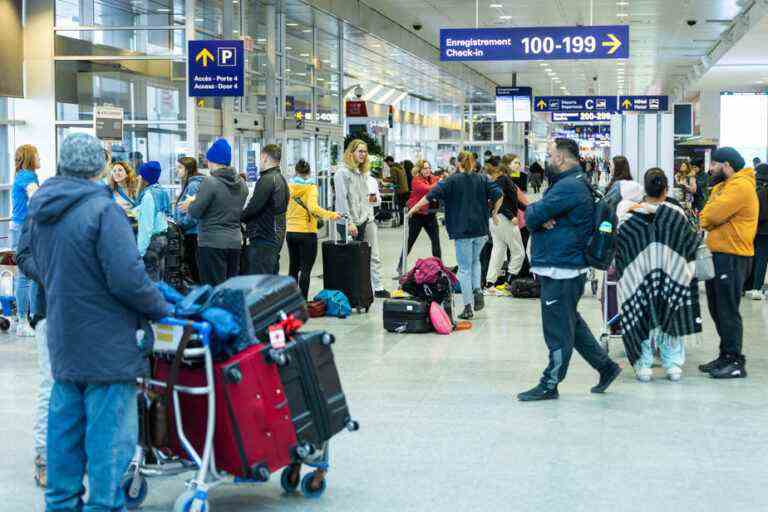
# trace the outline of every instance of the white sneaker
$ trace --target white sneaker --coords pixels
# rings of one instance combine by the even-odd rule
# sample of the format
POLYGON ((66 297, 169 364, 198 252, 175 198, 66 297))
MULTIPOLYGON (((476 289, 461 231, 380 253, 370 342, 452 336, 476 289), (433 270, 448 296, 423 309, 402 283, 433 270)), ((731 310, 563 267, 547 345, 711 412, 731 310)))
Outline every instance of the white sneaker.
POLYGON ((746 295, 752 300, 757 301, 761 301, 763 298, 763 293, 759 290, 749 290, 746 295))
POLYGON ((640 368, 636 370, 636 376, 637 380, 641 382, 646 383, 651 381, 653 376, 652 368, 640 368))
POLYGON ((680 381, 682 374, 682 369, 678 366, 674 366, 666 370, 667 377, 670 381, 675 382, 680 381))

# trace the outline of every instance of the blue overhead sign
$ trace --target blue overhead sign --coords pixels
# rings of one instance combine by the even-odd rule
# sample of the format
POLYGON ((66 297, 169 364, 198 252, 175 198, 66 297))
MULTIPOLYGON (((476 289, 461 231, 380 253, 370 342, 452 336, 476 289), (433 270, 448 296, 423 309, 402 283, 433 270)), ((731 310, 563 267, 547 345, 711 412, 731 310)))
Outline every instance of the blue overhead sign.
POLYGON ((617 112, 617 96, 541 96, 534 98, 534 110, 540 112, 617 112))
POLYGON ((613 113, 612 112, 592 111, 583 111, 579 112, 552 112, 551 117, 552 122, 557 123, 580 122, 609 122, 613 113))
POLYGON ((641 111, 652 112, 667 111, 669 108, 668 96, 620 96, 619 101, 619 106, 621 111, 641 111))
POLYGON ((629 59, 629 25, 613 25, 608 26, 556 27, 528 27, 440 29, 440 43, 441 61, 534 60, 615 59, 629 59))
POLYGON ((244 46, 243 41, 235 40, 190 40, 188 44, 188 88, 190 97, 227 96, 243 96, 244 90, 244 46))

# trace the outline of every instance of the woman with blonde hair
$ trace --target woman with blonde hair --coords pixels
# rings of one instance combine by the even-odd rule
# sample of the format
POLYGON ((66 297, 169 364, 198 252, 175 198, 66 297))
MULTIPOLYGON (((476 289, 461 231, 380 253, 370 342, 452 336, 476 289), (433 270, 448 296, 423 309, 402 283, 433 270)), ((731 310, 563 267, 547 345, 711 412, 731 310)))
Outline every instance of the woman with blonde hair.
POLYGON ((388 298, 391 294, 383 288, 381 272, 381 261, 378 244, 377 232, 373 217, 373 211, 371 205, 377 202, 376 193, 370 193, 368 179, 370 164, 368 153, 368 148, 365 142, 359 139, 355 139, 349 143, 344 153, 343 161, 344 165, 334 174, 335 197, 336 211, 347 218, 348 233, 354 240, 367 242, 371 249, 371 279, 376 298, 388 298))
POLYGON ((450 239, 455 240, 457 262, 459 266, 459 280, 461 284, 464 310, 458 317, 465 320, 474 317, 474 312, 484 308, 484 299, 481 287, 481 272, 480 253, 488 235, 489 204, 493 205, 491 216, 494 223, 499 224, 498 213, 502 205, 502 193, 496 184, 489 180, 487 176, 474 172, 476 160, 470 152, 464 151, 458 156, 459 172, 440 182, 425 196, 412 206, 408 214, 412 217, 431 201, 443 201, 446 212, 446 226, 450 239))
POLYGON ((127 213, 131 212, 138 204, 136 200, 138 193, 139 181, 136 173, 129 163, 125 162, 115 162, 108 176, 107 184, 111 191, 116 202, 127 213))
MULTIPOLYGON (((441 251, 436 207, 433 203, 424 207, 410 219, 407 249, 407 255, 411 250, 422 230, 426 231, 430 239, 433 257, 442 258, 441 251)), ((411 191, 407 203, 408 208, 412 207, 432 190, 438 183, 440 179, 434 175, 430 163, 422 159, 417 162, 414 168, 415 173, 413 179, 411 191)), ((400 261, 400 269, 404 274, 407 269, 402 268, 404 262, 400 261)))
MULTIPOLYGON (((15 155, 15 174, 12 187, 12 215, 9 233, 12 250, 17 250, 20 233, 28 214, 29 199, 39 187, 39 180, 36 172, 40 167, 39 153, 36 147, 25 143, 17 149, 15 155)), ((17 336, 31 337, 36 335, 29 325, 28 316, 34 315, 36 311, 35 305, 37 290, 37 284, 20 271, 16 275, 16 286, 15 291, 17 307, 17 321, 16 332, 17 336)))

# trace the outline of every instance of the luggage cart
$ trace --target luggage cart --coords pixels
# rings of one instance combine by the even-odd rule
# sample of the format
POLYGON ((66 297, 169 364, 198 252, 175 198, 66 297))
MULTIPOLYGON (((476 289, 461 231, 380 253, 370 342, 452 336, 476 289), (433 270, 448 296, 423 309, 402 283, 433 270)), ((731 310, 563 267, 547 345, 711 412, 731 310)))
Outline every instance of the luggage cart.
POLYGON ((603 325, 599 341, 603 349, 610 354, 610 345, 612 340, 622 340, 621 334, 612 334, 612 327, 619 323, 620 319, 620 315, 618 311, 618 296, 617 299, 617 311, 614 315, 609 312, 609 290, 612 286, 615 290, 618 285, 618 281, 610 281, 609 276, 610 269, 603 272, 602 305, 602 313, 603 325))
MULTIPOLYGON (((178 496, 174 504, 173 512, 211 512, 208 496, 210 490, 226 484, 242 484, 263 483, 269 480, 269 472, 260 475, 259 480, 236 477, 217 470, 214 446, 216 414, 216 396, 214 382, 214 365, 210 345, 212 326, 206 322, 196 322, 166 317, 158 323, 163 326, 194 329, 193 340, 199 342, 195 348, 187 348, 182 355, 184 361, 202 363, 205 370, 205 386, 192 387, 175 384, 172 394, 172 404, 167 405, 175 418, 176 433, 188 458, 170 456, 158 447, 148 446, 141 439, 122 483, 128 510, 137 510, 146 498, 148 493, 147 477, 172 476, 190 472, 195 474, 186 484, 186 490, 178 496), (179 397, 180 393, 207 397, 207 422, 203 451, 199 453, 185 435, 179 397)), ((316 451, 304 446, 297 446, 294 455, 294 461, 281 472, 281 485, 286 493, 295 492, 299 487, 306 498, 319 498, 326 489, 325 477, 329 470, 330 444, 326 442, 321 449, 316 451), (316 469, 301 478, 301 464, 316 469)), ((166 382, 150 378, 138 380, 144 391, 152 388, 167 389, 166 382)), ((178 337, 158 349, 156 340, 155 352, 164 354, 175 353, 174 345, 178 346, 178 337)), ((276 350, 273 359, 279 364, 284 363, 286 355, 276 350)), ((140 400, 147 395, 142 392, 140 400)))

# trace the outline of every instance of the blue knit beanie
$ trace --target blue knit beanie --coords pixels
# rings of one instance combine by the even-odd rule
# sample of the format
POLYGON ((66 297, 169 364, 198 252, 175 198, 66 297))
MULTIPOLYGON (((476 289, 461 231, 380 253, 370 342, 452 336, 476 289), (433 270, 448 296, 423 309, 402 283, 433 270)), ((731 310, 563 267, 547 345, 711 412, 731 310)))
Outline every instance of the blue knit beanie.
POLYGON ((732 147, 721 147, 714 151, 711 156, 712 161, 720 163, 729 163, 732 168, 737 172, 745 168, 745 161, 739 152, 732 147))
POLYGON ((87 179, 93 178, 98 175, 104 170, 106 162, 106 158, 104 150, 100 141, 91 135, 84 133, 75 133, 67 136, 61 144, 58 165, 58 173, 64 176, 69 176, 87 179))
POLYGON ((224 139, 217 139, 207 152, 206 157, 209 162, 225 166, 230 166, 232 159, 232 152, 230 144, 224 139))
POLYGON ((140 168, 139 173, 142 178, 150 185, 156 184, 159 180, 161 173, 161 167, 158 161, 150 161, 143 164, 140 168))

